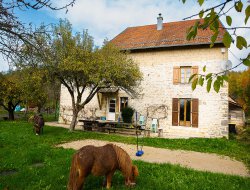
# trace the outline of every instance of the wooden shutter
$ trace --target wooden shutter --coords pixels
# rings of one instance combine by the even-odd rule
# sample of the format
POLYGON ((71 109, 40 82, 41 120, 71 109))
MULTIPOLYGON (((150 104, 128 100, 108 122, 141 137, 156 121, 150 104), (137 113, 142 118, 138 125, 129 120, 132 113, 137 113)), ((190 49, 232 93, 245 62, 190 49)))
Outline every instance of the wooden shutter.
MULTIPOLYGON (((193 66, 192 69, 192 76, 194 74, 198 74, 198 66, 193 66)), ((192 79, 194 79, 198 78, 198 76, 196 76, 192 79)))
POLYGON ((173 84, 178 84, 180 81, 180 67, 174 67, 173 70, 173 84))
POLYGON ((199 99, 192 99, 192 127, 198 127, 198 112, 199 108, 198 110, 199 104, 199 99))
POLYGON ((177 98, 173 98, 172 101, 172 125, 174 126, 178 126, 179 121, 178 123, 178 118, 179 112, 178 113, 179 108, 178 110, 179 104, 178 106, 179 102, 179 99, 177 98))

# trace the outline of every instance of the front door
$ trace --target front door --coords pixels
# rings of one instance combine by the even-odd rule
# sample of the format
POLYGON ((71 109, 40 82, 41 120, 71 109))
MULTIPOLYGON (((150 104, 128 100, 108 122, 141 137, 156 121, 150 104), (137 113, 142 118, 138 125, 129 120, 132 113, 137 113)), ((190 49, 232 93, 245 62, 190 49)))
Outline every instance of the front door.
POLYGON ((114 98, 108 98, 108 104, 107 109, 108 107, 107 114, 107 120, 115 121, 115 117, 116 105, 116 99, 114 98))

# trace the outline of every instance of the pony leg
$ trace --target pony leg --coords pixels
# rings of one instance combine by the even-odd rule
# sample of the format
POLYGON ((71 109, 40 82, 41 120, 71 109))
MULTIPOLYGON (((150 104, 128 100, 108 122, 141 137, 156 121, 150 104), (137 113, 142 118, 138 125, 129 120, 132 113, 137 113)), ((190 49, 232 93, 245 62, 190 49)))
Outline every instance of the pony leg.
POLYGON ((73 157, 71 166, 70 170, 70 174, 68 184, 68 190, 81 190, 83 186, 86 175, 87 176, 85 172, 84 173, 84 168, 79 167, 78 156, 76 153, 73 157))
POLYGON ((81 176, 78 176, 77 183, 77 189, 75 190, 81 190, 84 184, 85 177, 81 176))
POLYGON ((105 176, 103 181, 103 185, 101 186, 106 187, 107 181, 107 177, 105 176))
POLYGON ((112 171, 106 175, 106 188, 109 189, 110 189, 112 181, 112 178, 114 174, 114 171, 112 171))

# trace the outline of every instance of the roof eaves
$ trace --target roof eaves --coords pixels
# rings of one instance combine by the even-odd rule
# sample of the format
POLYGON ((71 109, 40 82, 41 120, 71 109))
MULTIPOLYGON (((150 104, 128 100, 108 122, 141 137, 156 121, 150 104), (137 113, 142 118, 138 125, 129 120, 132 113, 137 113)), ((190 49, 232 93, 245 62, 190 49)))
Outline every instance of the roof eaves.
MULTIPOLYGON (((169 45, 153 46, 142 47, 130 48, 121 48, 121 50, 136 50, 151 49, 163 48, 172 47, 179 47, 194 46, 203 45, 207 45, 211 44, 207 42, 205 43, 197 43, 183 44, 169 45)), ((215 44, 223 44, 223 42, 221 41, 217 42, 213 43, 215 44)))

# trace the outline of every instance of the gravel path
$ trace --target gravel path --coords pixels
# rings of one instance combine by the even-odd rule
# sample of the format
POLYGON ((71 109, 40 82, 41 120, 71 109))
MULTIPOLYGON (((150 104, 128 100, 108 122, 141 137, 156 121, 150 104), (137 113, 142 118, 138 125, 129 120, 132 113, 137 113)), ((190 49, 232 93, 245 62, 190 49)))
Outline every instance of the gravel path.
MULTIPOLYGON (((140 157, 135 156, 136 151, 136 145, 125 144, 121 143, 113 142, 112 143, 117 145, 126 150, 133 160, 141 160, 146 162, 155 163, 164 163, 179 164, 184 167, 192 168, 196 170, 213 172, 220 173, 250 177, 250 176, 246 167, 243 163, 232 159, 226 156, 221 156, 214 154, 196 152, 192 151, 174 150, 164 149, 145 146, 143 148, 144 154, 140 157)), ((106 141, 94 140, 82 140, 80 141, 75 141, 58 145, 60 147, 68 148, 79 149, 83 146, 89 145, 102 146, 106 144, 111 142, 106 141)))

